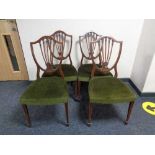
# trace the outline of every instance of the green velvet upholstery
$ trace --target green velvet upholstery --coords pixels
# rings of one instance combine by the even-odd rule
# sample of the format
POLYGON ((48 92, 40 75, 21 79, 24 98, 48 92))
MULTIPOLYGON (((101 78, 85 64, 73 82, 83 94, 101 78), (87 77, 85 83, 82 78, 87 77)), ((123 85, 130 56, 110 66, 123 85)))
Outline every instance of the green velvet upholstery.
POLYGON ((62 78, 58 77, 44 77, 40 79, 33 82, 30 85, 20 98, 20 102, 21 104, 34 105, 49 105, 61 103, 66 103, 68 100, 67 85, 65 81, 62 78))
POLYGON ((125 84, 120 80, 116 78, 112 77, 95 77, 91 79, 89 83, 89 95, 90 103, 108 104, 113 103, 127 102, 134 101, 137 97, 137 95, 125 84))
MULTIPOLYGON (((74 66, 69 64, 62 64, 62 66, 61 64, 64 75, 64 80, 68 82, 72 81, 76 81, 77 79, 77 72, 74 66)), ((61 77, 61 75, 57 72, 59 71, 55 72, 54 74, 48 73, 43 73, 43 75, 41 76, 46 77, 56 76, 61 77)), ((58 66, 56 65, 53 67, 55 68, 58 66)))
MULTIPOLYGON (((64 75, 64 80, 68 82, 72 81, 76 81, 77 79, 77 72, 74 66, 69 64, 62 64, 62 66, 61 64, 64 75)), ((59 74, 56 75, 61 76, 59 74)))
MULTIPOLYGON (((94 65, 90 64, 84 64, 80 66, 78 70, 78 80, 81 81, 88 82, 90 79, 92 67, 94 65)), ((95 75, 96 76, 113 76, 111 73, 105 74, 104 75, 100 72, 96 72, 95 75)))

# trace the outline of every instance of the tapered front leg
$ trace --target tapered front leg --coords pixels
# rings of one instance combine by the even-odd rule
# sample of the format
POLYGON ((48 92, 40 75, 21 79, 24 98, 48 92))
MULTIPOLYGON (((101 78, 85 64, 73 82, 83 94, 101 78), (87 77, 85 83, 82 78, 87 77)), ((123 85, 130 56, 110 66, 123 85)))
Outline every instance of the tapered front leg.
POLYGON ((26 125, 29 127, 31 127, 31 122, 28 110, 27 105, 23 104, 22 105, 23 109, 26 122, 26 125))
POLYGON ((127 125, 132 111, 134 103, 134 101, 131 101, 129 104, 127 116, 125 123, 127 125))
POLYGON ((93 108, 92 110, 92 105, 89 101, 88 108, 88 126, 90 127, 92 124, 92 112, 93 108))
POLYGON ((65 103, 65 110, 67 123, 66 125, 69 126, 69 120, 68 107, 68 103, 65 103))

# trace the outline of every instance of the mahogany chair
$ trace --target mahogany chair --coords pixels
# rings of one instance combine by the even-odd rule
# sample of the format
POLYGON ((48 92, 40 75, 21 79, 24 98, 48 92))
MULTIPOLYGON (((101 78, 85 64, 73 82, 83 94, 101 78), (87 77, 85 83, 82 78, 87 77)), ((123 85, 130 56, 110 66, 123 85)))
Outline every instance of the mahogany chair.
POLYGON ((89 94, 88 115, 88 125, 91 126, 92 122, 91 123, 92 114, 93 110, 92 109, 93 104, 109 104, 126 103, 130 102, 129 106, 127 116, 125 123, 126 124, 128 124, 128 120, 129 120, 132 109, 137 96, 128 86, 119 79, 116 77, 118 76, 117 69, 117 65, 120 58, 121 53, 122 49, 122 41, 118 41, 111 37, 105 36, 91 43, 90 46, 91 52, 92 50, 93 46, 97 46, 98 50, 98 54, 96 55, 95 56, 93 52, 90 53, 93 65, 91 72, 91 79, 89 83, 89 87, 88 90, 89 94), (100 72, 103 74, 107 74, 111 72, 113 70, 114 72, 114 77, 110 76, 101 77, 97 77, 95 76, 96 72, 100 72), (101 63, 99 67, 95 62, 96 57, 100 57, 101 63), (113 56, 113 61, 112 59, 113 56))
MULTIPOLYGON (((51 35, 55 40, 62 42, 63 46, 62 47, 63 54, 62 59, 63 60, 61 66, 62 66, 63 74, 64 72, 64 77, 65 81, 70 82, 75 82, 75 83, 76 85, 77 78, 77 73, 76 69, 73 65, 71 57, 72 43, 72 35, 70 35, 64 32, 64 31, 59 30, 55 32, 51 35), (67 61, 68 58, 69 62, 69 63, 64 61, 67 61)), ((75 92, 77 95, 77 84, 76 86, 75 84, 75 92)))
MULTIPOLYGON (((95 43, 91 50, 93 51, 90 51, 90 43, 93 41, 95 41, 101 37, 101 35, 96 34, 98 33, 93 32, 89 32, 82 36, 79 36, 79 43, 82 56, 80 66, 78 70, 78 96, 80 96, 80 83, 83 82, 89 82, 89 81, 91 77, 91 72, 93 65, 91 57, 90 52, 94 52, 95 53, 96 46, 95 43), (84 59, 87 60, 87 63, 83 63, 84 59)), ((112 76, 112 74, 110 72, 106 74, 102 74, 102 73, 97 71, 95 75, 96 76, 112 76)), ((99 56, 100 57, 96 57, 96 58, 98 62, 98 64, 96 65, 100 66, 101 61, 101 57, 99 56)))
POLYGON ((62 42, 59 42, 49 36, 43 36, 39 40, 30 43, 31 50, 34 61, 37 67, 36 81, 32 82, 30 85, 22 95, 20 98, 20 102, 22 105, 24 112, 26 121, 26 125, 29 127, 31 126, 30 115, 29 117, 28 107, 26 106, 31 105, 36 106, 40 105, 44 106, 45 105, 52 105, 62 103, 64 103, 65 107, 66 116, 67 122, 67 126, 69 126, 68 105, 68 95, 66 82, 64 81, 64 77, 63 72, 61 66, 63 54, 62 49, 63 45, 62 42), (54 58, 58 60, 60 60, 57 66, 54 66, 54 58), (55 76, 55 73, 59 72, 60 77, 55 76), (58 56, 55 55, 55 53, 58 53, 58 56), (43 62, 42 64, 40 63, 43 62))

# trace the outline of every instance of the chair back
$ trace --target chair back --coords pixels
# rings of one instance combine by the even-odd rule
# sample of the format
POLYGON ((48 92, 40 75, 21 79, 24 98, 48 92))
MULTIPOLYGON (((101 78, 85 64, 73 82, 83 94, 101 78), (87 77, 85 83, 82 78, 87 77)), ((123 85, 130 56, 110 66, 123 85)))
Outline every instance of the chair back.
MULTIPOLYGON (((84 58, 88 60, 91 60, 90 52, 93 52, 91 51, 90 50, 90 43, 95 41, 101 37, 101 35, 96 34, 98 33, 93 32, 89 32, 84 35, 83 36, 79 36, 79 43, 82 56, 81 61, 81 66, 84 58)), ((95 50, 95 46, 97 45, 93 44, 95 45, 94 47, 93 45, 91 50, 95 50)))
POLYGON ((30 45, 33 58, 37 67, 37 79, 40 78, 40 71, 42 71, 43 72, 42 77, 47 76, 51 76, 56 72, 58 71, 63 79, 64 77, 64 75, 61 68, 62 59, 63 53, 62 49, 63 45, 63 43, 59 41, 56 41, 53 37, 49 36, 44 36, 42 37, 36 41, 32 42, 30 42, 30 45), (60 60, 59 61, 58 65, 55 66, 54 63, 54 59, 60 60), (58 53, 58 56, 54 54, 57 53, 58 53))
POLYGON ((118 76, 117 69, 117 65, 120 58, 120 57, 122 50, 122 46, 123 42, 122 41, 118 41, 115 39, 111 37, 107 36, 103 36, 97 40, 90 43, 90 53, 93 64, 92 73, 91 71, 91 76, 95 76, 94 75, 97 70, 104 74, 106 74, 110 72, 110 71, 114 69, 114 76, 116 77, 118 76), (100 60, 100 65, 96 65, 95 60, 97 58, 101 59, 100 60), (94 55, 94 47, 96 47, 96 51, 97 51, 94 55))
POLYGON ((63 52, 62 60, 64 60, 68 58, 69 58, 70 64, 72 65, 71 55, 72 43, 72 35, 70 35, 64 32, 64 31, 59 30, 55 32, 51 35, 56 41, 61 42, 62 42, 63 47, 62 45, 61 49, 62 47, 61 51, 63 52))

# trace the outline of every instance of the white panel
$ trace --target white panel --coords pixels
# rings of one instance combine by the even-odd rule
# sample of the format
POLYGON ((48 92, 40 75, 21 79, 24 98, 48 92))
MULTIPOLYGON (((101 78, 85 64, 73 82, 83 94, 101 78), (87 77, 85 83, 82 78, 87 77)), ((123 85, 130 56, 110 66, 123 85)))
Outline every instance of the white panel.
POLYGON ((153 57, 151 65, 149 70, 145 84, 143 90, 143 92, 155 92, 155 55, 154 53, 154 57, 153 57))
MULTIPOLYGON (((131 77, 132 80, 141 91, 143 91, 144 84, 147 88, 146 84, 145 84, 148 73, 151 68, 150 67, 154 53, 155 53, 155 20, 145 20, 140 39, 138 46, 137 52, 135 60, 131 77)), ((150 81, 150 84, 148 85, 152 85, 154 81, 150 81)), ((152 72, 151 70, 150 72, 152 72)))

